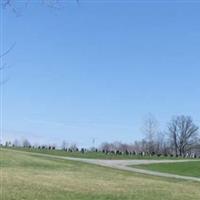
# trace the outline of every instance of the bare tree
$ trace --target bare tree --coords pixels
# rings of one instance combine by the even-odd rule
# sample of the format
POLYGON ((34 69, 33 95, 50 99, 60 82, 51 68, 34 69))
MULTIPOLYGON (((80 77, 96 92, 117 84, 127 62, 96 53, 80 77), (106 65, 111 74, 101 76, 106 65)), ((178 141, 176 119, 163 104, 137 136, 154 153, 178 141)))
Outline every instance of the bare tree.
POLYGON ((70 150, 74 152, 78 151, 78 148, 76 144, 74 143, 72 143, 69 148, 70 150))
MULTIPOLYGON (((60 8, 63 3, 66 3, 62 0, 38 0, 38 4, 39 3, 46 6, 50 8, 54 8, 56 9, 60 8)), ((7 8, 11 9, 11 11, 17 14, 18 14, 18 9, 16 7, 17 0, 2 0, 1 5, 2 3, 3 8, 7 8)), ((27 0, 23 2, 20 3, 24 3, 24 6, 26 6, 30 3, 35 1, 33 0, 27 0)), ((79 0, 75 0, 75 1, 78 5, 79 1, 79 0)))
POLYGON ((103 151, 110 151, 111 149, 110 144, 108 142, 104 142, 103 144, 102 142, 100 149, 103 151))
POLYGON ((155 152, 155 139, 157 135, 158 131, 158 123, 156 119, 152 114, 147 114, 149 115, 145 118, 143 126, 143 131, 145 136, 145 140, 147 143, 147 152, 151 154, 151 153, 155 152))
POLYGON ((22 142, 22 146, 26 148, 31 146, 31 143, 26 139, 25 138, 22 142))
POLYGON ((2 79, 4 80, 0 80, 0 85, 2 85, 6 82, 7 82, 8 79, 4 79, 2 78, 3 74, 2 75, 3 71, 3 70, 7 69, 9 66, 4 62, 3 58, 7 56, 12 50, 15 46, 15 43, 13 43, 7 50, 2 53, 0 53, 0 67, 1 79, 2 79))
POLYGON ((13 146, 16 147, 20 147, 20 143, 16 138, 13 142, 13 146))
POLYGON ((63 140, 61 148, 63 149, 61 150, 66 150, 68 148, 69 144, 64 140, 63 140))
POLYGON ((199 127, 195 125, 191 117, 182 115, 183 116, 178 116, 173 118, 171 121, 168 126, 169 134, 174 150, 175 154, 180 156, 184 156, 185 154, 191 147, 193 145, 197 142, 198 131, 199 127))

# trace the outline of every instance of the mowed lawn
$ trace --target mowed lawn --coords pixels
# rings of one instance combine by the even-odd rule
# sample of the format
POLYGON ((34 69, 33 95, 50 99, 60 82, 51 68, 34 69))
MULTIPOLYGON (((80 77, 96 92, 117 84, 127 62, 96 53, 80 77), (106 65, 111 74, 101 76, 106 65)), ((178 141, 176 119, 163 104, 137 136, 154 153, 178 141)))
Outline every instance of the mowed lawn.
POLYGON ((170 163, 152 164, 144 165, 132 166, 134 167, 155 171, 169 173, 174 174, 187 176, 198 177, 200 178, 200 161, 193 161, 189 162, 174 163, 170 163))
POLYGON ((171 179, 162 178, 137 174, 132 173, 83 163, 51 158, 38 155, 31 155, 26 153, 9 150, 0 150, 0 172, 1 183, 0 194, 1 200, 181 200, 200 200, 200 183, 196 182, 171 179))
POLYGON ((155 155, 156 156, 150 156, 132 155, 128 155, 124 154, 120 155, 112 154, 107 154, 100 152, 91 152, 91 151, 83 153, 79 152, 69 152, 62 150, 52 150, 44 149, 22 148, 18 147, 20 148, 7 148, 9 149, 13 149, 13 150, 30 152, 46 154, 50 155, 63 156, 79 158, 99 159, 105 159, 112 160, 119 159, 117 160, 130 159, 152 159, 156 160, 167 159, 182 159, 184 158, 170 157, 171 156, 167 157, 161 156, 159 157, 155 155))

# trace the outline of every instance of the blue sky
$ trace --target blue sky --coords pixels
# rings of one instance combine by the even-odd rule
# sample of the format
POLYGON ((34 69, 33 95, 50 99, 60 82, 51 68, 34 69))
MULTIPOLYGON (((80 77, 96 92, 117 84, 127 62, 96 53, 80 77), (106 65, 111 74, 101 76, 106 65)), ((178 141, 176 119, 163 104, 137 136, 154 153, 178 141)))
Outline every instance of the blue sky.
POLYGON ((166 124, 173 115, 185 114, 193 116, 196 123, 200 126, 200 109, 199 105, 200 93, 200 1, 193 1, 189 3, 166 1, 148 1, 143 1, 139 3, 131 1, 89 1, 82 0, 79 6, 73 2, 65 4, 61 9, 54 9, 48 8, 36 2, 31 4, 24 8, 22 3, 16 3, 20 15, 16 16, 8 10, 3 10, 2 28, 3 40, 2 45, 4 50, 15 42, 15 47, 2 61, 12 66, 4 72, 4 77, 10 80, 0 88, 3 92, 3 139, 26 138, 38 143, 60 143, 64 139, 69 142, 75 142, 81 146, 90 146, 94 137, 97 145, 104 141, 115 141, 132 142, 143 137, 141 129, 144 117, 149 113, 153 113, 160 123, 160 128, 164 129, 166 124))

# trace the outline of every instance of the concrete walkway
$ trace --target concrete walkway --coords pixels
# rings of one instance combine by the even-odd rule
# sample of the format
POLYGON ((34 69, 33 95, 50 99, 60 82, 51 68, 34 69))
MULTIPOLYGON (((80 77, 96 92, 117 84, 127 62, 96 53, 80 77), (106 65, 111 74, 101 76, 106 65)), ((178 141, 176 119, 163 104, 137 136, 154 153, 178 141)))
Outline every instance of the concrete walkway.
POLYGON ((26 154, 39 156, 48 157, 59 159, 75 161, 81 162, 98 165, 101 166, 108 167, 121 170, 129 171, 137 173, 145 174, 150 175, 163 177, 172 178, 178 179, 195 181, 200 182, 200 178, 185 176, 178 175, 166 173, 158 172, 142 169, 135 168, 132 166, 136 165, 147 164, 166 163, 174 163, 187 162, 191 162, 200 161, 200 160, 111 160, 93 159, 89 159, 77 158, 61 156, 52 155, 39 153, 28 152, 22 151, 12 150, 10 151, 15 151, 19 153, 23 153, 26 154))

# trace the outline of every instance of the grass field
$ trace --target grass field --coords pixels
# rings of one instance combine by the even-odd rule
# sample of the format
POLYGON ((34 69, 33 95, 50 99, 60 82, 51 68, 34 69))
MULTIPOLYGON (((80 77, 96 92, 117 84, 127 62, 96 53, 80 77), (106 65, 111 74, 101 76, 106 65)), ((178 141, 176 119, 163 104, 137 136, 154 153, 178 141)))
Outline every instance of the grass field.
POLYGON ((143 175, 107 168, 76 162, 57 159, 26 154, 22 152, 17 152, 3 149, 5 150, 0 150, 0 158, 1 186, 0 194, 1 200, 180 200, 200 200, 200 183, 196 182, 176 180, 143 175))
POLYGON ((136 167, 138 168, 151 170, 161 172, 169 173, 174 174, 187 176, 198 177, 200 178, 200 161, 196 161, 194 162, 176 163, 168 163, 156 164, 152 164, 144 165, 134 166, 134 168, 136 167))
POLYGON ((78 152, 68 152, 61 150, 56 150, 38 149, 20 148, 11 148, 11 149, 29 152, 40 153, 52 155, 63 156, 73 157, 78 158, 82 158, 99 159, 136 159, 152 159, 156 160, 165 159, 184 159, 182 158, 171 157, 167 157, 161 156, 162 157, 152 156, 148 156, 132 155, 128 155, 122 154, 124 155, 107 154, 100 152, 87 152, 83 154, 84 153, 78 152))

